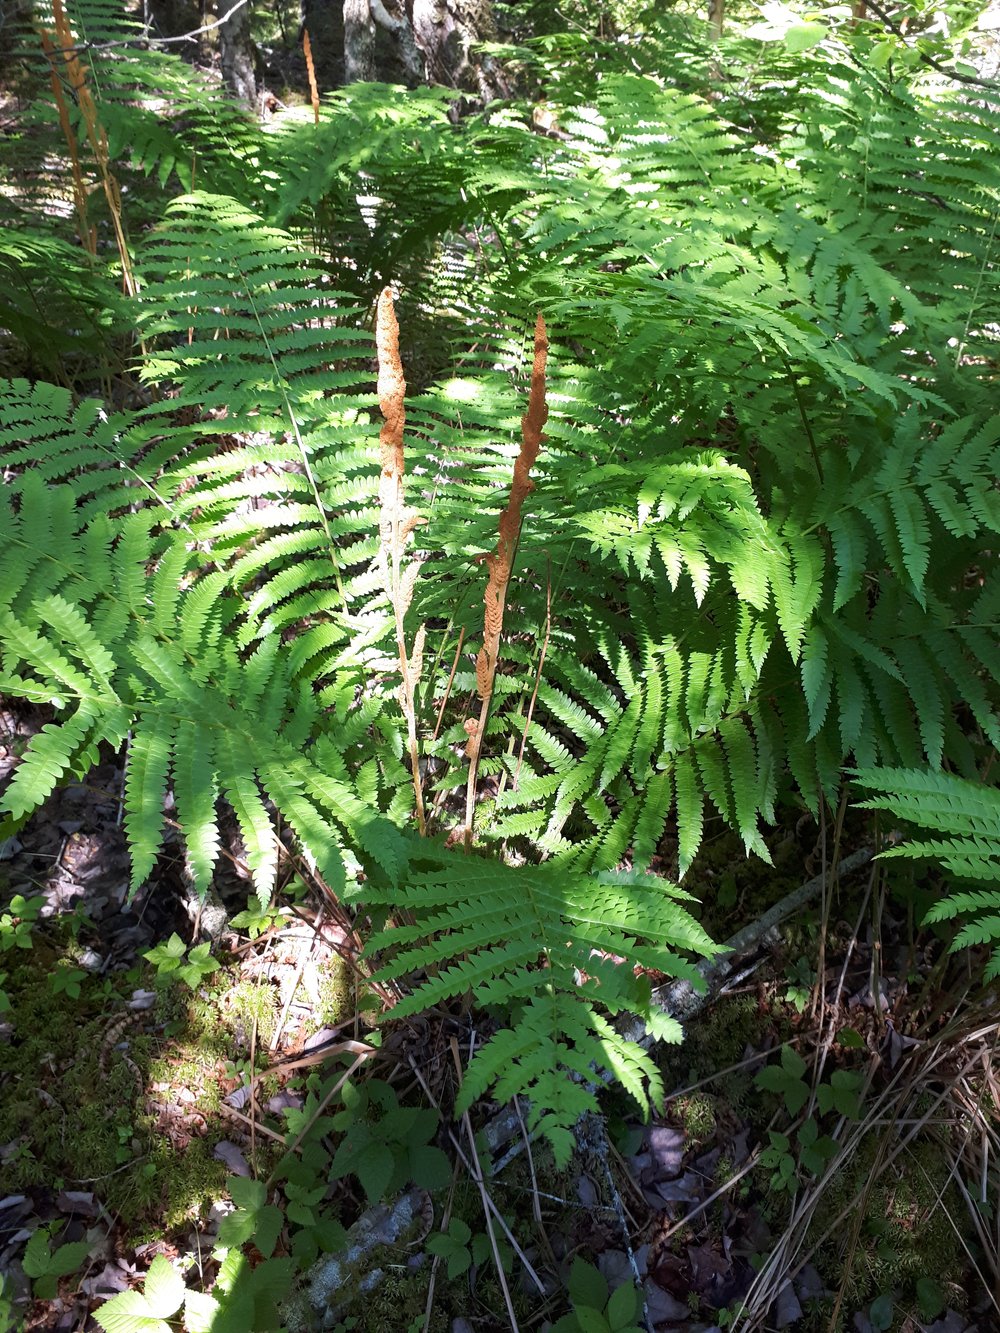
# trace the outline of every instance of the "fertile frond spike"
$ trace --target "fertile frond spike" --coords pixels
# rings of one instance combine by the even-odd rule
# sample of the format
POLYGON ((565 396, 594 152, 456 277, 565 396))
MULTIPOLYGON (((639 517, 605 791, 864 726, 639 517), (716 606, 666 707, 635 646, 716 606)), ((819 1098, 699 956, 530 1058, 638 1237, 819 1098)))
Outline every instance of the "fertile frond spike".
POLYGON ((497 670, 508 587, 521 534, 523 502, 535 487, 529 474, 539 454, 548 413, 546 394, 546 375, 548 340, 544 316, 538 313, 535 326, 531 383, 528 407, 521 420, 521 447, 515 460, 508 502, 499 520, 499 539, 494 551, 484 557, 488 573, 484 596, 484 620, 483 645, 476 661, 476 681, 480 702, 479 720, 470 719, 466 724, 469 771, 467 783, 465 833, 466 847, 471 846, 478 772, 497 670))
POLYGON ((376 343, 378 359, 377 391, 383 419, 379 439, 381 472, 378 493, 380 508, 380 557, 385 587, 393 609, 400 676, 400 698, 407 723, 409 755, 418 829, 423 836, 426 824, 416 725, 416 691, 422 667, 423 627, 418 630, 412 652, 407 645, 405 621, 420 570, 416 562, 403 569, 402 561, 407 542, 420 517, 406 508, 403 489, 404 466, 405 382, 399 348, 399 331, 391 288, 386 287, 378 299, 376 322, 376 343))
POLYGON ((378 393, 383 422, 380 432, 380 449, 383 484, 388 492, 384 497, 380 486, 380 498, 384 508, 391 508, 398 504, 398 493, 404 470, 405 381, 399 351, 399 328, 394 309, 392 290, 387 287, 382 291, 377 304, 376 343, 378 359, 378 393))

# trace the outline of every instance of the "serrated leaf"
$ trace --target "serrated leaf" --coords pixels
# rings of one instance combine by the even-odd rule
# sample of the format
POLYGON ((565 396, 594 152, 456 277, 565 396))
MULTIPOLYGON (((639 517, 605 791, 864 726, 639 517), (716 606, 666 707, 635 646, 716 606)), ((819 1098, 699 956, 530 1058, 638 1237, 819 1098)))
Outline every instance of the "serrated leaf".
POLYGON ((184 1320, 186 1333, 212 1333, 221 1308, 219 1302, 209 1293, 189 1291, 185 1295, 184 1320))
POLYGON ((627 1281, 619 1286, 611 1295, 605 1311, 607 1321, 613 1331, 621 1330, 633 1324, 638 1317, 641 1307, 641 1303, 637 1290, 627 1281))
POLYGON ((186 1288, 182 1275, 173 1268, 163 1255, 158 1255, 154 1258, 146 1277, 143 1290, 145 1299, 152 1315, 166 1319, 174 1315, 181 1305, 184 1298, 186 1288))
POLYGON ((601 1273, 592 1265, 578 1257, 572 1263, 568 1281, 568 1290, 574 1306, 590 1306, 602 1311, 608 1302, 609 1294, 607 1282, 601 1273))
POLYGON ((108 1333, 173 1333, 169 1324, 164 1320, 152 1314, 143 1294, 137 1291, 125 1291, 94 1311, 94 1319, 108 1333))
POLYGON ((80 1241, 63 1244, 53 1251, 47 1271, 57 1277, 63 1277, 76 1271, 87 1258, 91 1247, 88 1241, 80 1241))
POLYGON ((395 1158, 390 1148, 378 1142, 369 1144, 354 1157, 349 1168, 359 1179, 370 1202, 375 1202, 382 1198, 395 1171, 395 1158))
POLYGON ((410 1148, 409 1153, 410 1175, 415 1184, 429 1191, 433 1191, 444 1188, 450 1183, 452 1176, 452 1166, 446 1154, 440 1149, 432 1145, 422 1144, 410 1148))

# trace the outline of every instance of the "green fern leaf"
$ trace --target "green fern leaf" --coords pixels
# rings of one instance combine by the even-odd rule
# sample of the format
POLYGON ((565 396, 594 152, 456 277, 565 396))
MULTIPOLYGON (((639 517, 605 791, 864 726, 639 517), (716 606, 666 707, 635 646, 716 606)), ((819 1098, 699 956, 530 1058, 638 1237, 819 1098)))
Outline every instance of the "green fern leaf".
POLYGON ((237 818, 255 888, 262 911, 266 910, 273 894, 277 871, 278 855, 277 838, 255 779, 255 758, 246 740, 233 730, 220 737, 217 753, 219 764, 219 781, 237 818))
POLYGON ((170 716, 147 709, 138 720, 129 748, 125 785, 124 820, 131 859, 131 889, 133 894, 144 884, 153 868, 162 842, 164 819, 164 806, 170 757, 175 735, 176 721, 170 716))
POLYGON ((192 871, 193 887, 201 897, 207 892, 220 848, 219 833, 215 807, 218 794, 210 738, 188 718, 178 724, 173 744, 172 776, 178 820, 183 831, 192 871))
POLYGON ((0 807, 8 813, 14 821, 21 821, 45 801, 67 772, 74 771, 78 757, 85 749, 95 721, 96 711, 90 703, 81 702, 72 716, 59 723, 48 723, 32 737, 0 801, 0 807))

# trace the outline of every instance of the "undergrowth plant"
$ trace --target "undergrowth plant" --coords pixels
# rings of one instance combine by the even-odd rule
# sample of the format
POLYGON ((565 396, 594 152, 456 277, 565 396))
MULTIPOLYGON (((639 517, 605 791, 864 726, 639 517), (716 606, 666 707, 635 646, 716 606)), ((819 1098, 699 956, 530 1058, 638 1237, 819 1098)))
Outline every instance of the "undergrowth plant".
POLYGON ((0 691, 38 706, 42 721, 2 799, 7 837, 70 775, 85 775, 103 748, 126 753, 125 820, 136 890, 155 867, 170 789, 196 889, 208 889, 220 850, 219 801, 234 810, 263 913, 277 881, 279 818, 330 891, 377 919, 369 950, 378 978, 417 977, 395 1014, 472 995, 499 1017, 463 1082, 462 1099, 528 1092, 532 1118, 565 1157, 594 1064, 612 1072, 644 1103, 659 1090, 653 1061, 615 1032, 615 1015, 632 1011, 663 1038, 681 1033, 652 1003, 650 975, 686 976, 714 947, 657 867, 686 871, 712 821, 726 821, 759 856, 782 800, 814 810, 837 790, 843 763, 974 770, 979 745, 997 745, 999 415, 995 411, 998 207, 997 108, 982 90, 931 89, 873 59, 865 32, 831 34, 803 54, 770 49, 771 75, 752 97, 712 85, 714 61, 698 44, 644 44, 635 64, 553 90, 550 137, 515 103, 453 125, 446 94, 358 86, 259 128, 223 105, 176 57, 148 50, 106 0, 73 0, 63 21, 38 4, 34 135, 106 186, 60 234, 27 196, 0 243, 5 359, 21 371, 0 386, 0 446, 8 482, 0 515, 0 691), (94 365, 46 359, 32 333, 39 286, 67 296, 62 342, 84 337, 94 365), (67 229, 102 223, 121 246, 74 249, 67 229), (173 116, 168 131, 146 93, 162 78, 173 116), (383 287, 397 282, 399 326, 383 287))
POLYGON ((990 982, 1000 975, 1000 893, 1000 794, 996 787, 949 774, 917 770, 886 769, 855 771, 856 784, 871 794, 861 804, 864 808, 885 811, 927 836, 913 836, 881 853, 883 858, 898 858, 939 863, 954 881, 954 890, 932 905, 924 917, 927 924, 958 920, 963 921, 951 944, 952 951, 981 946, 993 946, 983 977, 990 982))

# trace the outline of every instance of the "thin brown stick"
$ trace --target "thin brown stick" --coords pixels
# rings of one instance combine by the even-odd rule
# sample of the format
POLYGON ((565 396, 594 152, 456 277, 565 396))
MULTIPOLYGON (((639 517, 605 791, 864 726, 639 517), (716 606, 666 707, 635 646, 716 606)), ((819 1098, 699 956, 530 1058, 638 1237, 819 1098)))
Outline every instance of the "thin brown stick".
POLYGON ((531 468, 537 459, 548 414, 546 399, 546 368, 548 345, 544 318, 540 313, 536 321, 533 366, 528 408, 522 419, 522 444, 515 464, 508 503, 499 520, 499 540, 494 552, 484 557, 489 575, 484 595, 484 641, 476 662, 476 677, 480 703, 479 719, 469 718, 465 724, 469 765, 466 798, 465 845, 468 850, 472 843, 478 770, 497 670, 507 591, 520 538, 523 502, 535 485, 530 478, 531 468))
POLYGON ((447 681, 444 695, 437 716, 432 739, 436 740, 439 734, 445 709, 451 692, 460 656, 466 628, 461 627, 452 667, 447 681))
MULTIPOLYGON (((488 1192, 485 1193, 485 1201, 488 1212, 503 1232, 515 1255, 521 1264, 527 1276, 543 1299, 547 1296, 545 1286, 518 1242, 506 1220, 488 1192)), ((428 1085, 412 1055, 408 1055, 408 1061, 416 1079, 431 1105, 444 1116, 439 1103, 428 1085)), ((447 1135, 459 1161, 471 1175, 472 1169, 457 1134, 447 1127, 447 1135)))
MULTIPOLYGON (((519 1333, 519 1326, 503 1267, 492 1219, 490 1205, 491 1201, 485 1183, 469 1114, 466 1110, 462 1115, 462 1123, 467 1135, 469 1146, 469 1168, 482 1200, 487 1234, 491 1248, 498 1282, 503 1296, 512 1333, 519 1333)), ((462 1069, 457 1043, 453 1037, 450 1042, 460 1086, 462 1079, 462 1069)))
POLYGON ((50 80, 61 129, 68 148, 72 175, 74 202, 77 214, 80 240, 83 249, 93 258, 96 254, 96 229, 90 224, 87 205, 87 195, 75 135, 73 131, 63 90, 55 65, 55 48, 47 32, 43 30, 39 34, 43 49, 48 60, 50 80))
POLYGON ((378 492, 381 513, 379 529, 381 561, 386 588, 394 613, 398 656, 401 677, 400 700, 407 722, 408 746, 415 799, 415 810, 419 832, 424 836, 426 822, 420 773, 416 721, 415 692, 421 673, 425 630, 423 626, 417 631, 411 654, 406 645, 404 618, 413 596, 419 564, 414 561, 403 571, 402 564, 404 551, 409 538, 420 521, 418 513, 405 507, 403 483, 404 464, 405 382, 399 350, 399 332, 391 289, 386 287, 377 302, 376 343, 378 359, 378 393, 383 422, 380 432, 380 453, 381 471, 378 492))
POLYGON ((124 231, 122 216, 120 188, 110 169, 110 158, 105 130, 99 123, 96 107, 87 85, 87 69, 75 53, 73 35, 61 0, 53 0, 53 12, 58 40, 70 85, 75 95, 97 165, 108 206, 119 254, 125 291, 130 296, 137 296, 138 288, 124 231))

